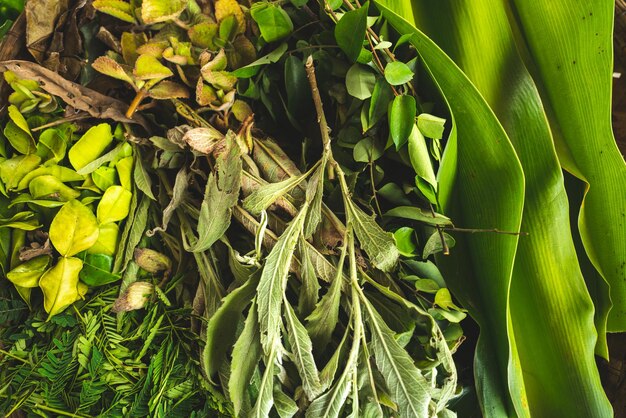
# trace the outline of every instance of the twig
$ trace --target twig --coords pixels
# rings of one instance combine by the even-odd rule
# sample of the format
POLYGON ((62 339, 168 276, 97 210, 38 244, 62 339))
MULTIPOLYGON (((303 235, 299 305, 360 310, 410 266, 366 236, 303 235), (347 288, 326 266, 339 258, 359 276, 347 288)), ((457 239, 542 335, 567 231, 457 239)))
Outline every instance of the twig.
POLYGON ((80 114, 59 119, 51 122, 31 129, 31 131, 35 132, 63 124, 63 123, 77 121, 86 119, 91 117, 91 115, 84 113, 80 113, 80 114))
POLYGON ((313 58, 310 54, 307 59, 305 67, 306 69, 308 79, 311 87, 313 99, 318 118, 317 119, 320 129, 324 151, 326 153, 330 153, 331 141, 330 132, 324 112, 316 77, 313 62, 313 58))

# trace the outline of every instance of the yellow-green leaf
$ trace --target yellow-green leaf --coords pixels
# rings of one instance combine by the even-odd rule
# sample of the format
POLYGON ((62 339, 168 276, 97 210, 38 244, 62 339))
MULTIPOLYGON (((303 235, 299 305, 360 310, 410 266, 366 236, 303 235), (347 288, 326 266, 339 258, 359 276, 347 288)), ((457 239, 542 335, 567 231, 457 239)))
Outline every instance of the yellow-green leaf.
POLYGON ((80 191, 75 190, 61 182, 57 177, 50 175, 42 175, 34 178, 29 184, 29 190, 33 199, 50 199, 68 201, 78 198, 80 195, 80 191))
POLYGON ((97 219, 100 224, 105 224, 122 220, 127 217, 130 210, 130 206, 132 195, 132 193, 121 186, 116 185, 108 188, 103 195, 97 207, 97 219))
POLYGON ((49 235, 52 244, 61 255, 68 257, 90 248, 98 239, 99 231, 97 221, 91 210, 77 200, 72 200, 65 204, 59 211, 52 221, 50 226, 49 235))
POLYGON ((33 288, 38 286, 39 280, 46 270, 51 261, 51 257, 47 255, 41 255, 25 262, 12 269, 6 276, 8 280, 17 286, 20 286, 26 288, 33 288))
POLYGON ((110 125, 106 123, 102 123, 91 128, 73 145, 69 151, 69 161, 74 169, 79 170, 100 156, 112 142, 113 138, 110 125))
POLYGON ((172 20, 178 17, 186 8, 188 0, 143 0, 141 7, 141 12, 142 20, 147 24, 152 24, 172 20))
POLYGON ((159 61, 156 57, 146 54, 142 54, 137 59, 133 72, 135 77, 140 80, 146 80, 161 79, 169 77, 173 75, 173 72, 159 61))
POLYGON ((83 265, 82 261, 76 258, 70 257, 60 257, 56 265, 43 274, 39 282, 39 285, 44 295, 44 307, 50 318, 65 309, 77 300, 81 298, 79 291, 79 273, 83 265))
POLYGON ((116 223, 107 223, 99 226, 99 233, 98 238, 94 245, 87 250, 88 253, 93 254, 104 254, 110 256, 115 255, 118 243, 119 228, 116 223))

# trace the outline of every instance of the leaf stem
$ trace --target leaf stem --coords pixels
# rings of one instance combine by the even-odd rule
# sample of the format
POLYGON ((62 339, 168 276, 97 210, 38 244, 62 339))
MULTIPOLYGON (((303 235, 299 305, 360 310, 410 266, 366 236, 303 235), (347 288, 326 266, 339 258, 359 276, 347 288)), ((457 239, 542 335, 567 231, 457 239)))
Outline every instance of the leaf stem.
POLYGON ((129 106, 128 110, 126 112, 125 116, 130 119, 131 119, 134 114, 136 111, 139 105, 147 95, 147 91, 145 88, 141 88, 143 89, 140 89, 135 97, 129 106))

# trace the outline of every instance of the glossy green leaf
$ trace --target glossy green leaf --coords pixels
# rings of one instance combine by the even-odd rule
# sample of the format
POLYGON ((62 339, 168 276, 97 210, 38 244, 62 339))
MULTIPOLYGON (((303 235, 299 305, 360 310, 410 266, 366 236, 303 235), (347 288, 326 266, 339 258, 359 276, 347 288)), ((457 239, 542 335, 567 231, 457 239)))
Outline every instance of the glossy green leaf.
MULTIPOLYGON (((397 1, 375 1, 383 14, 399 32, 410 35, 410 42, 415 46, 446 100, 451 112, 453 126, 438 174, 440 186, 440 200, 445 213, 465 227, 518 231, 520 227, 524 196, 524 178, 519 161, 509 140, 499 122, 478 91, 456 65, 433 41, 407 21, 414 19, 410 4, 397 1), (456 182, 471 176, 472 182, 456 182)), ((453 291, 462 298, 461 303, 468 308, 481 327, 475 363, 476 380, 482 383, 479 398, 487 415, 508 416, 516 413, 523 415, 525 395, 516 346, 512 345, 509 303, 509 291, 518 237, 493 234, 476 234, 457 240, 456 250, 444 260, 448 267, 465 272, 462 278, 451 272, 447 277, 453 291), (509 389, 517 395, 512 399, 508 396, 509 389), (508 370, 513 372, 513 378, 509 381, 508 370)))
POLYGON ((398 61, 392 61, 385 66, 384 73, 385 78, 389 84, 396 86, 408 83, 412 80, 414 75, 412 70, 405 63, 398 61))
POLYGON ((383 117, 387 115, 389 103, 394 99, 393 92, 388 83, 383 78, 379 78, 376 82, 372 94, 368 109, 368 123, 366 130, 372 127, 383 117))
POLYGON ((363 6, 345 13, 337 23, 334 30, 335 39, 338 45, 346 55, 350 61, 355 62, 359 56, 365 39, 365 34, 367 26, 367 13, 369 4, 367 1, 363 6))
POLYGON ((99 226, 99 231, 98 238, 94 245, 87 250, 89 254, 102 254, 110 256, 115 255, 118 243, 119 229, 118 225, 114 223, 108 223, 99 226))
POLYGON ((133 172, 133 166, 134 160, 132 156, 123 158, 116 163, 115 168, 117 171, 119 180, 121 185, 127 190, 132 191, 133 182, 132 184, 133 172))
POLYGON ((100 190, 105 191, 110 187, 118 183, 118 177, 116 169, 112 167, 106 166, 102 166, 97 169, 91 173, 91 178, 93 182, 100 190))
POLYGON ((23 263, 14 268, 6 274, 6 278, 14 284, 26 288, 33 288, 38 286, 39 280, 40 278, 48 268, 51 260, 51 257, 47 255, 41 255, 23 263))
POLYGON ((51 222, 49 233, 49 237, 56 250, 64 257, 69 257, 74 255, 89 248, 97 241, 99 233, 97 221, 91 210, 76 200, 71 200, 62 207, 51 222))
POLYGON ((29 172, 23 177, 22 177, 17 186, 17 190, 22 190, 28 188, 31 180, 38 176, 47 175, 53 176, 63 183, 68 182, 83 181, 84 177, 80 175, 73 170, 69 168, 57 165, 48 165, 39 167, 29 172))
POLYGON ((435 226, 453 226, 451 220, 447 217, 438 213, 433 214, 429 211, 413 206, 400 206, 390 210, 383 215, 386 217, 396 217, 413 220, 435 226))
POLYGON ((368 163, 373 162, 377 160, 383 155, 384 151, 384 144, 374 142, 373 138, 367 137, 358 142, 353 149, 353 159, 358 162, 368 163))
POLYGON ((0 178, 4 184, 5 188, 8 190, 16 189, 23 178, 38 167, 41 161, 40 157, 30 154, 32 155, 19 155, 0 162, 0 178))
POLYGON ((441 139, 443 135, 444 129, 445 119, 441 118, 425 113, 421 113, 417 118, 417 126, 423 135, 429 138, 437 139, 441 139))
MULTIPOLYGON (((411 164, 417 176, 425 180, 436 192, 437 186, 437 180, 435 175, 433 166, 425 139, 418 127, 414 124, 409 134, 407 147, 411 164)), ((428 199, 432 203, 436 202, 436 199, 428 199)), ((418 186, 422 192, 423 190, 418 182, 418 186)))
POLYGON ((79 273, 82 268, 83 264, 80 259, 71 257, 62 257, 58 259, 57 264, 47 271, 40 279, 39 284, 44 296, 44 307, 50 318, 65 309, 80 298, 78 289, 79 285, 79 273))
POLYGON ((348 94, 358 99, 363 100, 371 97, 376 83, 376 77, 374 73, 366 67, 360 64, 355 64, 350 67, 346 75, 346 86, 348 94))
POLYGON ((38 140, 36 154, 44 161, 50 160, 56 163, 62 160, 65 156, 67 148, 67 138, 61 129, 49 128, 40 133, 38 140))
POLYGON ((273 42, 281 39, 289 35, 293 30, 293 24, 288 14, 278 5, 272 3, 258 2, 253 4, 250 10, 250 14, 259 27, 261 35, 266 42, 273 42))
POLYGON ((417 245, 415 241, 415 229, 408 227, 402 227, 394 232, 394 238, 397 247, 400 254, 406 257, 410 257, 414 256, 417 249, 417 245))
POLYGON ((83 265, 79 275, 80 280, 84 283, 90 286, 100 286, 120 280, 122 276, 112 273, 113 259, 110 255, 104 254, 93 254, 87 253, 82 257, 83 265))
POLYGON ((390 133, 397 150, 406 143, 415 125, 416 103, 414 97, 409 95, 401 95, 395 97, 389 110, 389 127, 390 133))
POLYGON ((126 218, 129 215, 132 193, 121 186, 110 186, 104 193, 97 207, 97 219, 100 224, 105 224, 120 221, 126 218))
POLYGON ((74 169, 79 170, 100 156, 112 142, 113 138, 110 124, 103 123, 92 127, 71 147, 68 154, 70 163, 74 169))

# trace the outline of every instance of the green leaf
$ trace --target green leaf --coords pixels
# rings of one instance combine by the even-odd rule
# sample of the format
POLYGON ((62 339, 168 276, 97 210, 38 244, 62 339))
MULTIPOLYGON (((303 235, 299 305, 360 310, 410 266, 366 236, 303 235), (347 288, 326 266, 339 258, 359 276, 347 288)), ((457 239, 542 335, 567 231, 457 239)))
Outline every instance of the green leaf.
POLYGON ((385 66, 384 73, 385 78, 389 84, 396 86, 408 83, 412 80, 414 75, 412 70, 405 63, 398 61, 392 61, 385 66))
POLYGON ((254 296, 258 278, 252 277, 243 285, 230 292, 222 301, 222 303, 215 313, 212 315, 207 324, 205 345, 203 351, 203 363, 207 376, 212 377, 219 369, 225 360, 227 351, 231 348, 236 335, 237 327, 242 312, 251 301, 254 296))
MULTIPOLYGON (((217 159, 216 164, 217 173, 211 173, 208 178, 203 201, 201 205, 198 223, 198 240, 190 246, 186 247, 187 251, 200 252, 207 250, 225 233, 229 226, 233 208, 237 203, 241 186, 242 161, 239 146, 233 141, 227 141, 228 147, 217 159)), ((227 140, 232 137, 227 135, 227 140)))
POLYGON ((276 373, 275 369, 276 353, 277 347, 272 346, 271 350, 265 361, 265 370, 261 379, 256 401, 249 415, 250 418, 264 418, 269 417, 269 414, 275 402, 273 397, 274 387, 274 377, 276 373))
POLYGON ((433 214, 429 211, 427 211, 418 207, 410 206, 399 206, 388 211, 382 216, 389 217, 396 217, 413 220, 435 226, 453 226, 451 220, 447 217, 438 213, 433 214))
POLYGON ((40 278, 48 268, 51 258, 49 255, 41 255, 23 263, 14 268, 5 275, 7 279, 17 286, 28 288, 33 288, 38 286, 39 280, 40 278))
POLYGON ((10 105, 8 108, 8 113, 10 120, 6 125, 4 129, 4 134, 15 150, 23 154, 28 154, 32 153, 36 150, 36 146, 27 122, 16 106, 10 105))
POLYGON ((57 163, 65 157, 67 146, 67 138, 61 129, 50 128, 43 131, 38 138, 36 154, 41 157, 42 160, 57 163))
POLYGON ((166 78, 172 76, 173 72, 169 68, 165 66, 154 56, 146 54, 141 54, 137 59, 133 72, 135 77, 140 80, 157 80, 166 78))
POLYGON ((266 209, 276 201, 288 193, 306 178, 307 174, 303 174, 298 176, 288 177, 287 179, 277 183, 271 183, 264 185, 256 190, 243 200, 243 208, 256 216, 266 209))
POLYGON ((122 276, 111 273, 113 264, 113 257, 107 254, 95 254, 87 253, 82 257, 83 265, 79 275, 81 281, 90 286, 100 286, 120 280, 122 276))
POLYGON ((389 110, 389 127, 390 133, 397 150, 406 143, 415 125, 416 102, 414 96, 405 95, 401 95, 395 97, 389 110))
POLYGON ((284 304, 285 308, 285 320, 287 333, 292 359, 298 370, 302 382, 302 386, 305 393, 310 400, 315 399, 322 391, 318 370, 313 355, 313 345, 307 331, 297 317, 289 302, 285 300, 284 304))
POLYGON ((134 158, 131 156, 120 159, 115 165, 121 185, 127 190, 132 191, 132 178, 134 158))
POLYGON ((304 229, 304 237, 309 238, 313 235, 322 221, 322 204, 324 184, 324 178, 326 171, 327 160, 324 156, 319 166, 311 176, 307 184, 306 193, 306 199, 310 204, 310 209, 307 214, 304 229))
POLYGON ((350 62, 356 62, 360 54, 365 37, 367 25, 367 17, 369 2, 365 2, 363 6, 345 13, 337 23, 334 30, 334 34, 337 45, 344 51, 350 62))
POLYGON ((381 118, 387 114, 388 110, 389 104, 394 97, 393 92, 388 83, 380 77, 376 82, 371 98, 368 110, 368 124, 365 130, 367 130, 374 126, 381 118))
POLYGON ((294 251, 302 230, 309 203, 305 203, 297 215, 291 222, 274 246, 266 258, 257 290, 257 297, 261 342, 264 350, 267 355, 274 350, 275 346, 280 343, 280 331, 282 303, 294 251))
POLYGON ((142 155, 136 148, 135 151, 137 156, 133 173, 133 178, 135 186, 148 197, 152 200, 156 200, 156 199, 152 191, 152 180, 147 171, 143 160, 142 155))
POLYGON ((395 265, 399 257, 399 253, 392 234, 383 230, 376 222, 373 216, 368 215, 348 198, 346 196, 344 191, 344 203, 348 222, 352 224, 357 237, 362 248, 367 254, 375 267, 383 271, 390 271, 395 265))
POLYGON ((141 16, 144 23, 151 24, 169 21, 175 19, 184 11, 187 6, 188 0, 143 0, 141 4, 141 16))
POLYGON ((254 300, 246 318, 243 330, 233 348, 231 367, 231 373, 228 382, 228 389, 230 398, 233 403, 236 416, 241 416, 248 399, 247 395, 251 380, 261 356, 262 350, 260 343, 259 327, 256 304, 254 300))
POLYGON ((284 42, 271 52, 264 56, 259 58, 253 62, 232 72, 232 75, 238 78, 249 78, 257 74, 259 69, 263 66, 269 64, 277 62, 284 54, 288 48, 288 44, 284 42))
POLYGON ((281 39, 289 35, 293 30, 293 24, 288 14, 279 6, 271 3, 262 2, 258 2, 253 4, 250 10, 250 14, 259 27, 261 35, 266 42, 273 42, 281 39))
POLYGON ((125 143, 121 143, 110 151, 103 155, 93 160, 85 165, 81 168, 76 170, 79 175, 85 176, 93 172, 99 168, 103 165, 109 162, 114 161, 120 157, 124 152, 124 148, 125 143))
POLYGON ((373 162, 379 159, 383 155, 384 151, 384 144, 379 142, 375 142, 372 137, 366 137, 358 142, 353 149, 353 159, 358 162, 369 163, 373 162))
POLYGON ((44 296, 44 307, 50 318, 65 309, 80 298, 78 289, 79 285, 79 273, 82 268, 83 263, 79 259, 71 257, 62 257, 58 259, 57 264, 41 276, 39 284, 44 296))
POLYGON ((94 8, 99 11, 110 15, 129 23, 137 23, 133 15, 133 12, 130 4, 120 0, 94 0, 93 5, 94 8))
POLYGON ((285 394, 279 387, 275 387, 273 392, 274 402, 274 406, 280 418, 292 418, 299 410, 298 406, 295 401, 285 394))
POLYGON ((4 184, 5 188, 8 190, 16 189, 18 186, 20 181, 39 166, 41 161, 40 157, 30 154, 32 155, 19 155, 0 162, 0 178, 4 184))
POLYGON ((415 236, 415 229, 408 227, 402 227, 394 232, 394 238, 397 247, 400 254, 406 257, 413 257, 417 249, 417 245, 414 238, 415 236))
POLYGON ((426 379, 417 368, 409 355, 398 343, 393 332, 386 324, 367 299, 362 298, 367 314, 367 321, 371 336, 371 342, 370 347, 378 368, 393 399, 397 405, 400 416, 427 417, 431 397, 431 389, 426 379))
POLYGON ((74 255, 91 247, 97 241, 99 232, 96 219, 92 212, 85 206, 77 200, 71 200, 64 205, 55 216, 50 226, 49 235, 51 241, 56 250, 64 257, 69 257, 74 255))
POLYGON ((114 257, 118 243, 119 228, 117 224, 113 223, 99 225, 99 232, 98 239, 94 245, 87 250, 89 254, 103 254, 114 257))
POLYGON ((85 178, 69 168, 56 165, 48 165, 39 167, 29 172, 20 180, 17 186, 17 190, 21 190, 26 189, 29 185, 31 180, 39 176, 45 175, 49 175, 53 176, 63 183, 68 182, 82 181, 85 178))
MULTIPOLYGON (((417 125, 413 124, 413 125, 408 138, 408 146, 409 157, 412 166, 418 176, 423 179, 436 191, 437 187, 437 181, 425 139, 417 125)), ((423 191, 419 183, 418 186, 423 193, 428 196, 428 194, 423 191)))
POLYGON ((73 199, 77 199, 80 195, 80 192, 67 186, 56 177, 51 175, 40 175, 29 182, 29 192, 34 199, 52 199, 56 200, 69 201, 73 199))
POLYGON ((101 56, 96 58, 92 64, 92 68, 101 73, 113 78, 124 81, 128 83, 132 86, 136 86, 129 74, 129 71, 117 62, 111 58, 107 56, 101 56))
POLYGON ((348 94, 358 99, 363 100, 371 97, 376 83, 376 77, 374 73, 366 67, 360 64, 353 64, 348 70, 346 74, 346 86, 348 94))
POLYGON ((417 118, 417 125, 421 133, 425 136, 429 138, 437 139, 441 139, 443 136, 445 121, 445 119, 441 118, 425 113, 421 113, 417 118))
POLYGON ((75 170, 79 170, 100 156, 111 143, 113 139, 110 124, 103 123, 92 127, 71 147, 68 154, 70 163, 75 170))
POLYGON ((129 215, 132 193, 121 186, 110 186, 104 193, 97 207, 97 218, 99 223, 103 224, 120 221, 126 218, 129 215))

